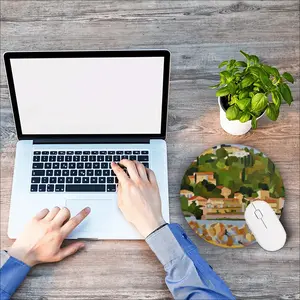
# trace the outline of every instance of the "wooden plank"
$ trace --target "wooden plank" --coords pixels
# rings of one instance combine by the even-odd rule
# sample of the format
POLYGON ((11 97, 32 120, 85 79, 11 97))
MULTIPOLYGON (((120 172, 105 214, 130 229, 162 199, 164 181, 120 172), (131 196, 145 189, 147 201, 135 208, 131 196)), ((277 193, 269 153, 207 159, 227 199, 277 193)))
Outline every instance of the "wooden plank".
MULTIPOLYGON (((82 0, 70 1, 6 0, 1 2, 1 55, 6 51, 50 50, 127 49, 168 48, 172 54, 172 62, 168 127, 168 157, 171 221, 181 224, 198 247, 201 254, 224 279, 238 298, 265 299, 296 299, 299 295, 299 156, 299 1, 135 1, 110 1, 82 0), (256 245, 240 250, 218 248, 199 239, 188 226, 181 213, 178 194, 183 173, 191 161, 206 148, 223 142, 246 144, 259 149, 269 156, 280 169, 286 188, 287 200, 282 219, 289 237, 285 248, 275 253, 265 252, 256 245), (265 119, 260 122, 259 129, 241 137, 233 137, 223 132, 219 125, 218 107, 214 92, 207 87, 217 81, 218 63, 230 57, 240 58, 239 49, 257 54, 266 62, 295 75, 296 82, 292 89, 295 101, 291 106, 283 105, 278 122, 274 123, 265 119)), ((34 268, 13 299, 84 299, 160 299, 171 298, 164 281, 164 272, 162 267, 144 242, 138 241, 89 241, 85 250, 59 264, 42 265, 34 268)), ((1 119, 1 249, 11 244, 6 236, 15 151, 16 136, 3 64, 1 60, 0 90, 1 119)))

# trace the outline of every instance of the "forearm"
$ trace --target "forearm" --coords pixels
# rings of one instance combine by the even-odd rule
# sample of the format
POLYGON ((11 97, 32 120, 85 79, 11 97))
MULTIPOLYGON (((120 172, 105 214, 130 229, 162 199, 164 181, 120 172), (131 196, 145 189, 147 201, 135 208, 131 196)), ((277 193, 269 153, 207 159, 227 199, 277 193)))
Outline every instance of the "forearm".
POLYGON ((0 251, 1 259, 1 265, 0 274, 1 280, 0 299, 3 300, 10 299, 10 298, 23 281, 27 275, 30 270, 30 267, 22 262, 8 255, 5 251, 0 251))
POLYGON ((174 298, 177 299, 234 299, 234 298, 229 289, 223 281, 211 268, 206 261, 202 259, 198 252, 197 247, 193 244, 179 225, 175 224, 171 224, 165 226, 159 230, 150 235, 146 240, 149 245, 163 265, 167 274, 166 277, 166 283, 174 298))

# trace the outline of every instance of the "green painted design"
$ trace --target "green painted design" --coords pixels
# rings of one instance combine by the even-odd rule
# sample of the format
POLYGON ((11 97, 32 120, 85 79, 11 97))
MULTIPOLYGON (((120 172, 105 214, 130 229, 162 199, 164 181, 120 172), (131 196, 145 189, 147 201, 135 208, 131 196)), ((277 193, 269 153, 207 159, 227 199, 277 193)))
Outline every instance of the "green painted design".
POLYGON ((209 149, 204 152, 193 161, 185 173, 181 183, 180 198, 181 206, 184 216, 189 224, 196 233, 210 243, 223 247, 238 248, 246 246, 255 242, 255 239, 245 223, 244 214, 247 205, 253 201, 258 200, 264 200, 272 207, 276 214, 280 217, 284 202, 285 193, 282 179, 278 170, 272 161, 262 153, 252 148, 241 145, 220 145, 209 149))

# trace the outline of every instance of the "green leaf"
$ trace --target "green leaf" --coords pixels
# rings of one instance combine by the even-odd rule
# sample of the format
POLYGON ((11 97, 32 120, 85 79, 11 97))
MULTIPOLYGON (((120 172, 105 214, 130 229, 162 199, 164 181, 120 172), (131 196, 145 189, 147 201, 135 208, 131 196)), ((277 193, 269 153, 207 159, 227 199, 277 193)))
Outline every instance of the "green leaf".
POLYGON ((227 87, 223 87, 221 88, 216 92, 216 96, 218 97, 227 96, 229 93, 230 95, 230 93, 227 87))
POLYGON ((284 100, 285 100, 290 106, 293 101, 292 95, 289 87, 287 84, 284 83, 279 85, 280 91, 281 94, 284 100))
POLYGON ((220 83, 212 86, 210 86, 208 87, 214 89, 219 87, 220 85, 220 83))
POLYGON ((273 121, 276 121, 278 117, 279 113, 279 111, 276 107, 274 103, 270 103, 267 108, 266 111, 267 116, 273 121))
POLYGON ((259 112, 264 110, 268 103, 267 97, 263 93, 259 93, 255 95, 254 95, 251 101, 251 109, 255 112, 259 112))
POLYGON ((275 88, 275 87, 272 82, 269 78, 267 74, 263 73, 262 73, 260 77, 261 82, 262 82, 266 89, 271 90, 274 88, 275 88))
POLYGON ((262 65, 263 68, 265 72, 266 72, 270 75, 272 75, 277 79, 281 78, 280 77, 280 75, 277 69, 273 67, 271 67, 267 65, 262 65))
POLYGON ((227 65, 228 61, 224 61, 220 63, 218 67, 218 68, 222 68, 223 66, 227 65))
POLYGON ((226 116, 228 120, 235 120, 237 119, 239 114, 239 110, 236 105, 232 105, 234 106, 230 106, 226 111, 226 116))
POLYGON ((251 125, 252 123, 252 128, 255 129, 257 128, 257 121, 256 117, 252 116, 251 125))
POLYGON ((244 123, 250 120, 251 116, 251 114, 247 112, 244 112, 241 116, 239 120, 240 122, 244 123))
POLYGON ((240 91, 239 95, 239 99, 243 99, 248 97, 249 93, 247 90, 242 91, 244 90, 240 91))
POLYGON ((277 91, 273 91, 272 94, 272 100, 275 105, 277 108, 278 110, 281 104, 281 94, 277 91))
POLYGON ((249 70, 251 74, 258 78, 260 78, 263 72, 264 74, 264 71, 260 68, 257 66, 252 66, 248 68, 250 69, 249 70))
POLYGON ((241 50, 240 49, 240 53, 248 60, 250 59, 250 55, 249 55, 241 50))
POLYGON ((231 75, 229 72, 225 70, 225 71, 220 72, 220 75, 224 76, 226 79, 227 80, 231 75))
POLYGON ((285 71, 282 75, 286 80, 292 83, 294 83, 294 79, 292 75, 290 73, 286 72, 285 71))
POLYGON ((230 105, 234 105, 237 101, 238 99, 237 95, 233 95, 235 96, 232 96, 230 101, 229 102, 230 105))
POLYGON ((236 67, 247 67, 247 64, 243 61, 237 61, 235 64, 236 67))
POLYGON ((248 107, 249 107, 250 103, 251 103, 251 99, 249 98, 243 98, 245 99, 237 100, 236 104, 238 105, 239 109, 243 111, 248 107))
POLYGON ((248 75, 242 80, 241 85, 242 89, 249 86, 254 82, 254 78, 250 75, 248 75))
POLYGON ((259 58, 255 55, 250 55, 250 59, 249 57, 250 62, 253 62, 255 66, 258 62, 259 64, 259 58))
POLYGON ((235 82, 229 82, 227 86, 229 91, 231 95, 234 95, 237 88, 235 84, 233 83, 235 82))

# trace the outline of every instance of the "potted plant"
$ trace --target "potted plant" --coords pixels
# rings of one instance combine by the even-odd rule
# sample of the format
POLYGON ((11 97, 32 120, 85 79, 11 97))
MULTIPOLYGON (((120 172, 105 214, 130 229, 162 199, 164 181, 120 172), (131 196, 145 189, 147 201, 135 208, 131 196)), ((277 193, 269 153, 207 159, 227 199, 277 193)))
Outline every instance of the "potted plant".
POLYGON ((220 72, 220 82, 210 88, 219 88, 216 92, 220 109, 220 122, 223 129, 227 132, 233 135, 241 135, 246 133, 252 128, 257 128, 257 120, 261 118, 264 114, 273 121, 277 120, 282 102, 283 100, 290 105, 293 100, 291 92, 287 82, 294 83, 294 79, 292 75, 286 72, 282 74, 274 67, 262 63, 256 55, 250 55, 242 51, 240 51, 247 61, 237 61, 233 59, 227 61, 223 61, 218 68, 227 68, 220 72))

